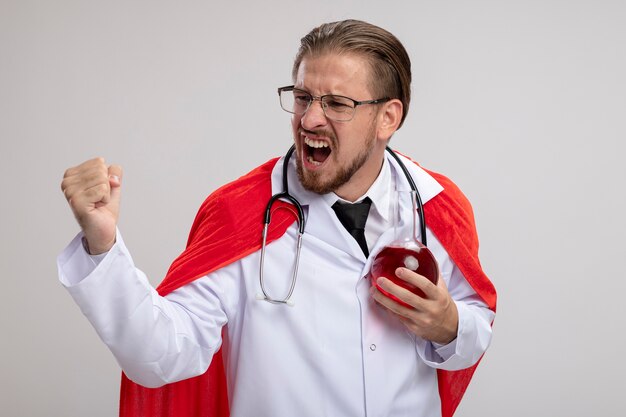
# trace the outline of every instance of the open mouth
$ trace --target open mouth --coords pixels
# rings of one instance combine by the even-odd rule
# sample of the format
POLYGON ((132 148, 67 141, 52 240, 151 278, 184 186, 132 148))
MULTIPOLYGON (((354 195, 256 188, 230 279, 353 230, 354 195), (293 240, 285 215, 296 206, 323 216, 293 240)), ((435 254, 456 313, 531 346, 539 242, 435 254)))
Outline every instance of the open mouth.
POLYGON ((325 141, 312 139, 304 135, 304 150, 306 159, 311 165, 318 166, 322 165, 327 159, 331 152, 329 143, 325 141))

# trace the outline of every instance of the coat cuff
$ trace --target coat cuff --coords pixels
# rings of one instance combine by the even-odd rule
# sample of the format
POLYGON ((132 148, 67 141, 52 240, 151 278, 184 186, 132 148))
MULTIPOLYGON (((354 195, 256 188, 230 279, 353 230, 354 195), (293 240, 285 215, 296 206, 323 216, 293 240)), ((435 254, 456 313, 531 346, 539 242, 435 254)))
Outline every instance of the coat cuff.
POLYGON ((456 339, 445 345, 440 345, 420 338, 416 338, 416 346, 419 354, 427 365, 437 369, 452 370, 465 369, 475 364, 485 352, 491 340, 491 324, 494 314, 488 308, 470 305, 456 301, 459 317, 459 322, 456 339))

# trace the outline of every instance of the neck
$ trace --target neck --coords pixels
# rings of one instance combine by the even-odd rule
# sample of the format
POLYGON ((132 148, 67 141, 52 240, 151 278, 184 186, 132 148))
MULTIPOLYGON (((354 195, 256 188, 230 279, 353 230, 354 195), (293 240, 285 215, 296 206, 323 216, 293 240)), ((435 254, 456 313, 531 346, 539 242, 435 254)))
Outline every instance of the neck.
POLYGON ((350 180, 335 191, 336 195, 347 201, 354 202, 368 191, 380 173, 383 163, 385 150, 383 147, 382 151, 374 150, 364 165, 354 174, 350 180))

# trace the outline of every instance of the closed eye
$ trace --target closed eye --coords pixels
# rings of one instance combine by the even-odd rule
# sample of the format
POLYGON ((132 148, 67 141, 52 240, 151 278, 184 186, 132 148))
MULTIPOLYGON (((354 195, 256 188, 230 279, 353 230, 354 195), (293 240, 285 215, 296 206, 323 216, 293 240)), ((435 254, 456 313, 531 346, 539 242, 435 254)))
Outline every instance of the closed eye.
POLYGON ((296 104, 305 106, 309 104, 310 103, 312 99, 310 95, 302 94, 294 94, 294 99, 296 103, 296 104))

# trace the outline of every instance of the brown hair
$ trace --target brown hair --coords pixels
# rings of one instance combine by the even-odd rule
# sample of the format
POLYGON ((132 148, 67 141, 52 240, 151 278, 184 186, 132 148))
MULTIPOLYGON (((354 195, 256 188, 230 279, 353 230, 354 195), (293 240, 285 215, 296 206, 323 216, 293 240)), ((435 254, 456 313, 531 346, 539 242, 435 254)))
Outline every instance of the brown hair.
POLYGON ((399 127, 401 127, 408 112, 411 93, 410 89, 411 77, 410 59, 403 45, 393 34, 379 27, 363 21, 355 20, 345 20, 320 25, 312 30, 301 39, 301 44, 294 61, 292 76, 295 81, 301 61, 307 56, 318 56, 328 53, 353 53, 363 56, 369 61, 371 69, 371 86, 373 93, 378 95, 372 99, 387 97, 399 99, 403 105, 403 113, 399 127))

